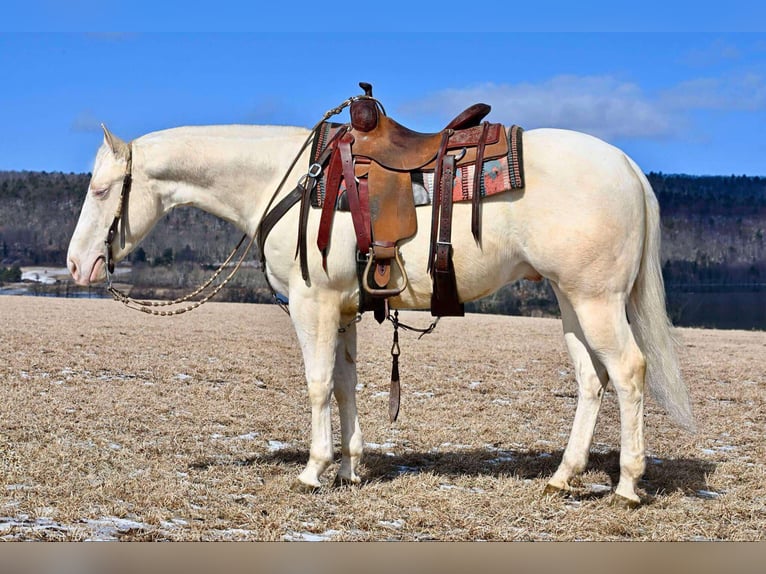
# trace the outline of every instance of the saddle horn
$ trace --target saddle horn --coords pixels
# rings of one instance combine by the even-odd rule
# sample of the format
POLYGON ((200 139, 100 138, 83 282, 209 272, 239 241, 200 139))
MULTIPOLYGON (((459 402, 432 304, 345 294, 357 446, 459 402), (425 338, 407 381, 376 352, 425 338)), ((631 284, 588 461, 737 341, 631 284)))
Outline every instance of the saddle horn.
POLYGON ((359 82, 359 86, 364 90, 364 95, 353 101, 350 107, 351 124, 353 128, 361 132, 368 132, 373 130, 378 124, 378 106, 377 101, 373 99, 372 92, 372 85, 365 82, 359 82))
POLYGON ((372 86, 370 83, 364 82, 359 82, 359 86, 364 90, 364 95, 368 97, 372 97, 372 86))

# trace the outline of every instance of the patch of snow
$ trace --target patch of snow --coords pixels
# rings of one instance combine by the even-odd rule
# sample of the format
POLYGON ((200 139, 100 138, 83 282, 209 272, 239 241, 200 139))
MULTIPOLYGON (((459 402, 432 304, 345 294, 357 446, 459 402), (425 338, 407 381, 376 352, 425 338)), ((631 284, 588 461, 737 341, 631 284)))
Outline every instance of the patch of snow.
POLYGON ((269 440, 267 448, 270 452, 274 452, 288 448, 292 445, 276 440, 269 440))
POLYGON ((0 536, 12 531, 15 538, 23 538, 24 531, 28 530, 34 532, 48 531, 67 532, 72 528, 60 524, 47 517, 38 518, 34 520, 30 520, 29 516, 23 514, 16 517, 0 517, 0 536))
POLYGON ((23 270, 21 274, 21 280, 39 283, 49 285, 57 283, 58 279, 51 274, 48 273, 48 269, 44 268, 28 268, 27 270, 23 270))
POLYGON ((340 531, 331 529, 321 533, 302 532, 288 531, 283 537, 283 541, 300 541, 317 542, 328 541, 334 536, 340 534, 340 531))
POLYGON ((162 521, 160 524, 161 528, 167 529, 173 529, 188 526, 188 522, 186 520, 178 518, 174 518, 169 521, 162 521))
POLYGON ((105 517, 97 520, 89 519, 84 521, 93 532, 93 536, 87 540, 94 541, 101 541, 118 540, 120 534, 124 534, 133 530, 147 530, 151 528, 143 523, 132 520, 114 517, 105 517))
POLYGON ((180 373, 176 375, 176 378, 183 381, 183 380, 187 380, 191 379, 191 376, 187 374, 183 373, 180 373))
POLYGON ((431 448, 431 452, 438 452, 444 449, 456 449, 460 450, 473 448, 471 445, 453 443, 451 442, 445 442, 436 447, 432 449, 431 448))
POLYGON ((214 530, 214 533, 228 540, 240 540, 244 538, 252 537, 255 533, 251 530, 238 528, 231 528, 233 529, 219 530, 214 530))
POLYGON ((611 492, 611 486, 609 485, 595 483, 585 484, 585 485, 591 492, 598 493, 611 492))
POLYGON ((491 452, 497 453, 496 457, 487 461, 490 464, 497 464, 501 463, 515 460, 515 455, 510 451, 501 449, 496 447, 492 445, 485 445, 485 449, 491 452))
POLYGON ((382 520, 378 522, 379 525, 395 529, 400 529, 404 526, 405 522, 402 518, 390 521, 386 520, 382 520))
POLYGON ((372 442, 365 443, 365 447, 374 450, 391 449, 397 447, 396 443, 388 441, 382 444, 376 443, 370 443, 372 442))
POLYGON ((699 490, 695 493, 701 498, 713 500, 718 499, 722 494, 714 491, 706 490, 699 490))

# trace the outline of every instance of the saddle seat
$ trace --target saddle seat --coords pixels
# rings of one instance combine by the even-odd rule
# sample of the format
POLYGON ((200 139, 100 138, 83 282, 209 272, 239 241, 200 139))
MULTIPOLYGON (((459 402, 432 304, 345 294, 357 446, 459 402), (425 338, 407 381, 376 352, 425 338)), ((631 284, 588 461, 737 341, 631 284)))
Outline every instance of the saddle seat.
MULTIPOLYGON (((446 149, 457 149, 463 147, 475 147, 481 135, 480 121, 491 110, 487 104, 475 104, 460 114, 439 133, 423 133, 411 130, 385 115, 378 115, 374 122, 374 126, 369 129, 367 123, 354 122, 352 117, 352 133, 354 137, 354 155, 366 157, 389 169, 400 171, 411 171, 422 168, 435 160, 439 151, 444 133, 448 132, 448 141, 446 149)), ((373 112, 377 112, 375 101, 362 101, 355 102, 358 106, 373 107, 373 112)), ((492 138, 490 133, 490 140, 497 141, 497 137, 492 138)))

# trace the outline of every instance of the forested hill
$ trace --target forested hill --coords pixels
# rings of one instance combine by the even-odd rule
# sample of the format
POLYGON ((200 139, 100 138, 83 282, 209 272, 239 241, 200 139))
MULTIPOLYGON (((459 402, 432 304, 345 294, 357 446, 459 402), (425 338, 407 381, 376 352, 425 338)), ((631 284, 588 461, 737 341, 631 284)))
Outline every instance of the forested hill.
POLYGON ((703 284, 714 290, 721 286, 766 283, 766 244, 764 238, 766 227, 766 178, 742 176, 696 176, 649 173, 648 177, 660 203, 662 220, 662 254, 664 275, 669 288, 693 284, 703 284))
MULTIPOLYGON (((739 284, 757 284, 766 282, 766 250, 764 242, 766 223, 766 178, 742 176, 696 176, 649 173, 649 178, 661 204, 663 230, 662 257, 668 288, 678 285, 704 284, 709 286, 739 284)), ((67 245, 74 228, 89 180, 89 174, 33 172, 0 172, 0 267, 35 265, 64 266, 67 245)), ((230 225, 195 209, 181 208, 166 216, 145 242, 137 256, 150 263, 176 261, 211 263, 224 258, 241 234, 230 225)))

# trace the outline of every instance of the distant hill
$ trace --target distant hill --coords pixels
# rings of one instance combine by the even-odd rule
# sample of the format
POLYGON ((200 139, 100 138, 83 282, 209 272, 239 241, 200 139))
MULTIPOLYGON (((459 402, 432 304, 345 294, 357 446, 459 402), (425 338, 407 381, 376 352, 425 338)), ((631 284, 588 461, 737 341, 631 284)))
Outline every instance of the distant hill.
MULTIPOLYGON (((648 173, 648 177, 658 197, 662 215, 662 261, 668 291, 758 291, 766 282, 766 178, 743 176, 697 176, 648 173)), ((67 246, 77 220, 90 174, 0 171, 0 267, 39 265, 64 266, 67 246)), ((233 226, 206 213, 190 208, 180 208, 167 215, 131 258, 136 263, 135 284, 146 287, 182 288, 198 274, 188 271, 222 260, 242 234, 233 226), (148 266, 169 266, 179 273, 165 269, 160 273, 139 270, 148 266)), ((556 314, 556 306, 549 285, 522 282, 472 305, 471 310, 516 314, 556 314)), ((250 293, 241 297, 246 300, 261 299, 260 286, 256 298, 250 293)), ((228 296, 237 298, 236 291, 228 296)))

